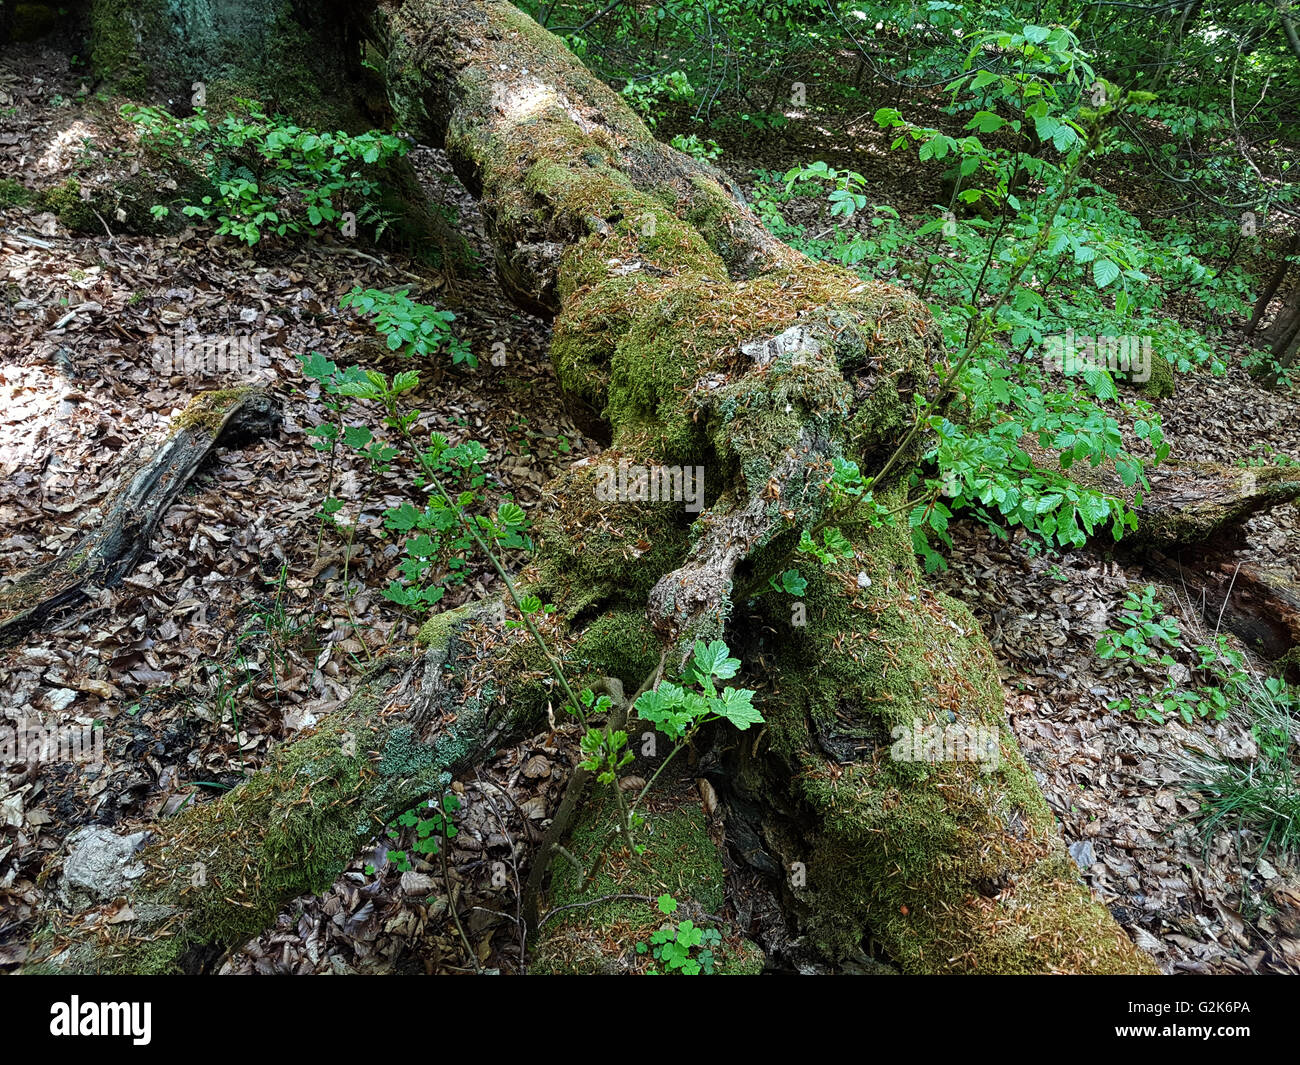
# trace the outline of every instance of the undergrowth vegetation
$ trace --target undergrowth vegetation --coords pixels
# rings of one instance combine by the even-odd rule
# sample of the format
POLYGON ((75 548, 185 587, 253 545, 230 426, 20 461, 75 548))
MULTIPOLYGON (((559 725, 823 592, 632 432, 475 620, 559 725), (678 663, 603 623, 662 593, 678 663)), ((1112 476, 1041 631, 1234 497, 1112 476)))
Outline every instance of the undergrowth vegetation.
MULTIPOLYGON (((910 424, 885 462, 871 471, 838 454, 825 464, 832 508, 757 575, 756 586, 799 601, 813 580, 870 581, 853 560, 862 532, 896 525, 930 574, 945 568, 953 523, 964 518, 1042 554, 1113 545, 1133 533, 1156 468, 1175 455, 1162 407, 1187 374, 1227 375, 1272 266, 1261 236, 1295 224, 1296 56, 1254 34, 1250 13, 1229 7, 1177 49, 1147 31, 1140 4, 1107 14, 1061 4, 871 3, 834 0, 659 0, 658 4, 522 3, 617 89, 656 135, 692 158, 726 168, 737 145, 761 144, 827 112, 856 113, 885 164, 922 176, 925 204, 893 202, 868 153, 799 154, 742 174, 755 214, 772 234, 812 259, 843 265, 863 280, 906 285, 928 306, 943 343, 932 370, 940 389, 911 397, 910 424), (1135 202, 1109 177, 1121 167, 1190 191, 1181 211, 1135 202)), ((482 441, 430 431, 412 402, 431 363, 460 376, 483 371, 453 312, 413 290, 354 287, 336 307, 369 322, 393 362, 343 365, 315 351, 300 354, 303 375, 328 417, 307 433, 329 468, 316 539, 354 537, 335 492, 345 452, 377 473, 403 471, 403 496, 377 508, 398 560, 383 596, 403 615, 427 619, 450 593, 487 571, 514 606, 507 625, 525 631, 551 678, 559 719, 578 722, 579 769, 597 783, 614 816, 597 849, 647 850, 647 798, 670 764, 679 769, 707 731, 763 729, 760 689, 726 640, 695 640, 680 671, 660 662, 634 694, 600 689, 565 655, 555 607, 523 578, 535 549, 533 518, 511 495, 489 505, 490 453, 482 441), (631 773, 640 727, 668 744, 647 780, 631 773)), ((1094 648, 1099 659, 1124 663, 1147 689, 1109 705, 1146 728, 1243 723, 1256 747, 1248 759, 1192 751, 1184 778, 1207 840, 1223 828, 1254 831, 1264 851, 1291 857, 1300 843, 1300 692, 1265 671, 1226 634, 1177 620, 1149 587, 1133 591, 1094 648)), ((149 149, 197 174, 200 190, 180 210, 186 219, 263 254, 297 240, 384 231, 386 168, 408 152, 407 137, 388 129, 352 134, 303 128, 247 99, 226 115, 129 104, 123 111, 149 149)), ((237 733, 240 690, 275 684, 284 642, 302 635, 276 597, 253 614, 212 690, 237 733), (254 640, 271 648, 256 662, 242 652, 254 640)), ((384 825, 375 860, 409 870, 414 855, 445 862, 460 806, 447 777, 438 793, 384 825)), ((712 974, 721 933, 686 919, 669 921, 634 948, 650 973, 712 974)), ((1292 388, 1296 347, 1289 341, 1250 355, 1246 367, 1278 388, 1292 388)), ((665 893, 656 905, 670 919, 679 904, 665 893)))

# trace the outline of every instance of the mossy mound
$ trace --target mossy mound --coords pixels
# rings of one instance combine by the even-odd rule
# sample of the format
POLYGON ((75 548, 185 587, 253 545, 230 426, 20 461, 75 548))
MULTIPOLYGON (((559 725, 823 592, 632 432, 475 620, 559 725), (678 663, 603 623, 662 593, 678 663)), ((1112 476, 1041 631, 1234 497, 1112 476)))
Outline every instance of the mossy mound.
POLYGON ((805 595, 807 626, 790 627, 789 596, 768 596, 769 624, 782 635, 771 648, 779 697, 764 701, 766 754, 755 758, 742 749, 741 786, 773 808, 793 802, 798 810, 784 826, 768 826, 783 864, 806 870, 806 882, 790 886, 791 900, 820 948, 833 958, 854 958, 871 938, 906 972, 939 972, 1150 971, 1150 964, 1082 885, 1060 839, 1058 828, 1005 723, 997 667, 974 618, 963 606, 922 586, 905 527, 867 533, 855 563, 842 574, 813 573, 805 595), (914 758, 913 736, 947 736, 952 757, 914 758))
POLYGON ((20 207, 27 206, 35 202, 38 194, 15 179, 3 178, 0 182, 0 207, 20 207))
POLYGON ((623 608, 643 612, 647 593, 661 574, 677 567, 687 551, 690 519, 681 502, 642 503, 601 501, 598 491, 603 469, 614 469, 628 456, 613 448, 602 453, 592 464, 564 471, 550 487, 565 500, 562 507, 547 507, 536 523, 535 535, 538 543, 538 593, 555 604, 560 615, 570 622, 623 608))
POLYGON ((658 664, 659 641, 643 612, 620 610, 603 614, 586 628, 576 642, 574 654, 577 661, 602 675, 618 677, 630 698, 658 664))
POLYGON ((143 170, 116 182, 111 188, 84 187, 73 177, 57 186, 33 195, 27 202, 40 209, 51 211, 69 231, 84 235, 105 234, 105 225, 115 232, 144 235, 179 232, 187 222, 181 211, 186 204, 196 202, 212 191, 210 186, 191 176, 176 190, 164 188, 156 175, 143 170), (166 214, 157 218, 152 209, 159 206, 167 208, 166 214))
MULTIPOLYGON (((562 855, 553 863, 549 907, 576 906, 573 910, 557 914, 541 926, 531 970, 535 974, 639 974, 654 963, 649 953, 638 953, 636 945, 648 943, 652 934, 669 920, 654 903, 636 899, 603 899, 611 895, 671 896, 679 903, 671 921, 693 920, 699 926, 713 926, 707 915, 720 913, 725 902, 722 860, 698 805, 688 802, 651 813, 638 836, 648 847, 640 859, 621 853, 616 840, 598 861, 616 815, 613 800, 607 797, 587 802, 566 849, 587 868, 595 867, 595 874, 589 881, 562 855)), ((725 935, 715 953, 717 974, 755 974, 763 969, 764 955, 753 943, 736 936, 725 935)))
POLYGON ((1167 398, 1173 396, 1175 392, 1175 382, 1174 369, 1168 358, 1158 352, 1152 351, 1150 377, 1141 385, 1141 391, 1146 395, 1152 398, 1167 398))
POLYGON ((336 108, 320 86, 342 86, 337 72, 344 64, 340 12, 331 12, 327 3, 310 18, 298 19, 292 0, 233 0, 219 5, 172 0, 93 0, 90 19, 92 68, 112 90, 133 98, 144 98, 152 88, 183 100, 190 100, 194 81, 203 83, 208 107, 222 114, 237 97, 258 99, 310 126, 330 126, 336 108))

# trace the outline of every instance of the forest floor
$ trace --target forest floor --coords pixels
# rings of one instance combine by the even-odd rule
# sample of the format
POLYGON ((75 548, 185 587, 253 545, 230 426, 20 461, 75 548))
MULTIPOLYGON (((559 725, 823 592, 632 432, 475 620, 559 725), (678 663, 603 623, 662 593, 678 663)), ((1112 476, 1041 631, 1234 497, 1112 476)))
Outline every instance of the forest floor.
MULTIPOLYGON (((401 558, 380 525, 383 508, 413 495, 409 468, 378 475, 350 456, 313 451, 306 431, 328 420, 317 386, 302 375, 297 355, 318 352, 341 365, 407 368, 377 345, 370 325, 337 304, 351 288, 411 286, 413 298, 453 309, 456 331, 480 358, 478 368, 425 370, 417 399, 423 428, 487 447, 488 505, 511 497, 530 511, 544 504, 541 488, 561 468, 600 451, 567 418, 547 357, 548 325, 512 309, 496 284, 477 211, 437 151, 420 147, 412 158, 432 199, 454 210, 481 263, 473 277, 440 277, 397 255, 330 242, 254 250, 188 229, 167 237, 125 236, 113 218, 101 218, 102 232, 70 232, 54 214, 0 201, 0 581, 59 553, 97 514, 129 456, 148 449, 195 392, 231 382, 157 372, 157 343, 179 332, 257 337, 266 362, 258 376, 281 401, 285 422, 276 436, 212 457, 163 521, 144 560, 127 581, 88 608, 27 638, 0 656, 0 711, 6 718, 105 726, 105 763, 0 766, 0 968, 19 964, 71 832, 90 823, 130 832, 231 786, 260 766, 268 751, 346 699, 370 660, 412 644, 414 620, 382 596, 401 558), (344 500, 338 528, 323 528, 318 512, 327 495, 344 500)), ((1241 722, 1155 724, 1107 710, 1109 700, 1158 688, 1158 679, 1095 657, 1092 647, 1130 589, 1153 581, 1140 567, 1092 549, 1048 557, 959 521, 949 569, 933 582, 976 610, 1003 668, 1009 721, 1090 887, 1166 972, 1300 972, 1300 885, 1295 868, 1253 857, 1260 841, 1226 830, 1205 839, 1192 818, 1199 803, 1181 782, 1189 746, 1248 754, 1253 741, 1241 722)), ((527 844, 538 840, 576 761, 576 732, 560 729, 507 749, 452 786, 464 802, 447 867, 419 860, 403 872, 385 854, 401 840, 376 840, 324 896, 297 899, 264 934, 225 960, 222 972, 520 971, 517 883, 527 844), (475 956, 471 959, 446 904, 451 895, 475 956)), ((111 188, 142 165, 128 124, 87 94, 63 52, 7 50, 0 79, 0 176, 40 192, 75 178, 83 188, 111 188)), ((1224 377, 1180 375, 1176 396, 1157 403, 1177 456, 1227 462, 1263 453, 1300 457, 1300 415, 1292 398, 1264 391, 1235 368, 1224 377)), ((803 144, 775 139, 755 159, 740 141, 719 162, 743 181, 749 170, 811 160, 831 141, 879 186, 873 195, 905 212, 928 209, 901 160, 885 159, 873 135, 846 119, 842 128, 810 130, 803 144)), ((1300 574, 1300 515, 1290 506, 1251 521, 1243 556, 1300 574)), ((489 575, 475 571, 439 605, 453 606, 491 592, 489 575)), ((744 931, 766 946, 778 946, 783 930, 757 918, 744 931)), ((755 880, 737 875, 731 914, 755 880)))

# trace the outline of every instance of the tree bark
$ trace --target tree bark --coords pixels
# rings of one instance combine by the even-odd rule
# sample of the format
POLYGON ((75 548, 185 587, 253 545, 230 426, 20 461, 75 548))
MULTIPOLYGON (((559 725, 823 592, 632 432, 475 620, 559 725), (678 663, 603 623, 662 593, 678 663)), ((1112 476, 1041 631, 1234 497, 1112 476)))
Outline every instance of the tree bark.
POLYGON ((1288 260, 1300 247, 1300 228, 1295 228, 1286 246, 1283 250, 1273 273, 1254 305, 1250 320, 1244 332, 1247 337, 1253 336, 1267 313, 1268 307, 1289 271, 1291 264, 1288 260))
MULTIPOLYGON (((1264 331, 1262 337, 1278 365, 1285 368, 1294 367, 1300 347, 1300 288, 1291 293, 1287 301, 1276 317, 1264 331)), ((1279 375, 1273 374, 1268 379, 1275 387, 1279 375)))
POLYGON ((1268 567, 1236 560, 1229 544, 1212 543, 1202 549, 1172 556, 1156 551, 1144 554, 1144 563, 1173 587, 1182 587, 1209 625, 1217 629, 1220 625, 1237 634, 1246 644, 1265 658, 1292 666, 1288 657, 1300 644, 1300 587, 1285 567, 1268 567))
POLYGON ((247 387, 199 394, 175 421, 169 436, 148 459, 122 478, 120 485, 105 508, 103 517, 61 556, 18 577, 12 585, 0 589, 0 645, 11 643, 53 616, 86 602, 98 589, 113 587, 129 574, 149 544, 158 523, 212 449, 224 442, 268 432, 279 418, 272 399, 263 389, 247 387))
POLYGON ((420 656, 394 655, 377 665, 347 702, 311 732, 276 749, 267 766, 224 798, 193 806, 152 828, 148 841, 101 900, 74 914, 56 913, 34 941, 26 971, 76 973, 200 973, 214 970, 227 950, 237 948, 272 923, 281 905, 302 894, 323 892, 343 871, 350 860, 398 814, 441 790, 442 775, 474 766, 505 737, 538 727, 548 690, 527 667, 531 648, 511 646, 517 635, 503 630, 501 610, 477 604, 440 617, 440 632, 420 656))

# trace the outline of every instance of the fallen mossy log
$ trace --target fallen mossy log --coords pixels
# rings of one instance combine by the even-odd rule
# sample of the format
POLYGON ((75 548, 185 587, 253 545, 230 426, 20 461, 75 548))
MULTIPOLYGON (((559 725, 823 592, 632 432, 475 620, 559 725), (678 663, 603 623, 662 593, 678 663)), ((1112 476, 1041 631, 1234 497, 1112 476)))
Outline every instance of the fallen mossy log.
MULTIPOLYGON (((1240 467, 1217 463, 1167 461, 1148 470, 1150 486, 1139 502, 1135 485, 1125 485, 1113 467, 1094 467, 1085 462, 1075 462, 1067 468, 1060 466, 1059 453, 1043 446, 1026 434, 1020 442, 1037 467, 1059 471, 1078 483, 1127 502, 1137 516, 1137 529, 1124 534, 1123 546, 1167 550, 1182 545, 1194 545, 1229 536, 1252 517, 1300 499, 1300 470, 1287 466, 1240 467)), ((1097 533, 1098 540, 1109 539, 1109 533, 1097 533)))
MULTIPOLYGON (((609 450, 554 480, 536 520, 537 559, 521 583, 555 607, 546 634, 579 685, 613 676, 630 692, 663 661, 672 677, 693 639, 726 639, 744 663, 736 683, 757 689, 766 726, 740 735, 718 734, 727 788, 758 815, 753 854, 787 873, 779 887, 797 924, 831 963, 880 952, 906 972, 1151 972, 1154 967, 1078 879, 1051 815, 1006 726, 996 665, 970 613, 924 588, 906 531, 833 512, 828 480, 834 458, 855 460, 866 474, 884 468, 912 426, 914 392, 936 396, 944 345, 926 306, 902 291, 808 259, 767 235, 720 172, 657 143, 622 99, 575 61, 562 43, 503 0, 408 0, 369 11, 369 32, 386 57, 389 94, 409 130, 445 147, 462 180, 479 198, 506 288, 520 305, 554 317, 553 364, 567 394, 606 426, 609 450), (799 601, 767 581, 789 563, 802 531, 837 522, 852 543, 828 570, 814 570, 799 601), (610 492, 611 471, 622 463, 652 471, 698 472, 693 510, 684 499, 610 492)), ((158 826, 125 916, 115 901, 46 929, 35 955, 64 970, 164 971, 201 968, 216 951, 256 932, 294 894, 320 889, 401 805, 434 790, 437 775, 537 722, 553 701, 542 655, 519 634, 454 613, 432 618, 420 636, 452 675, 432 686, 427 664, 391 662, 314 734, 284 746, 268 768, 231 794, 158 826), (194 863, 203 861, 205 886, 193 886, 194 863)))
POLYGON ((263 388, 245 387, 199 394, 174 420, 167 438, 149 457, 121 478, 118 488, 104 506, 102 518, 59 557, 19 576, 13 584, 0 588, 0 644, 11 643, 55 615, 88 601, 99 589, 115 587, 130 573, 148 546, 160 520, 212 450, 224 443, 269 433, 278 417, 273 400, 263 388))
MULTIPOLYGON (((1168 462, 1150 471, 1151 489, 1134 508, 1139 525, 1119 544, 1124 553, 1135 552, 1142 564, 1176 588, 1183 589, 1211 627, 1225 626, 1270 660, 1287 658, 1287 668, 1295 670, 1293 649, 1300 645, 1300 589, 1284 570, 1239 562, 1235 556, 1244 539, 1243 526, 1255 516, 1300 500, 1300 471, 1288 466, 1241 467, 1215 463, 1168 462)), ((1074 466, 1067 473, 1075 479, 1136 504, 1135 489, 1124 486, 1114 471, 1074 466)), ((1040 450, 1036 456, 1040 464, 1053 458, 1040 450)))
POLYGON ((544 723, 550 686, 534 666, 535 649, 504 628, 501 609, 476 604, 441 617, 441 633, 422 654, 389 656, 364 678, 355 694, 314 729, 276 749, 267 766, 224 797, 192 806, 153 827, 147 844, 129 859, 135 869, 107 880, 108 896, 75 914, 56 913, 35 937, 26 971, 78 973, 195 973, 211 971, 224 955, 272 924, 280 907, 298 895, 323 892, 392 818, 439 790, 441 777, 478 763, 505 737, 515 737, 544 723))
POLYGON ((1172 462, 1158 467, 1151 474, 1151 491, 1137 510, 1139 524, 1135 541, 1144 545, 1197 544, 1231 531, 1256 515, 1300 499, 1300 470, 1289 467, 1262 467, 1244 468, 1217 464, 1172 462))
POLYGON ((936 395, 943 343, 924 304, 888 285, 864 283, 849 270, 811 261, 767 235, 723 174, 656 142, 621 98, 578 64, 563 45, 507 2, 409 0, 377 7, 369 33, 385 54, 390 95, 408 128, 444 144, 459 177, 479 199, 507 290, 520 305, 554 316, 553 362, 563 388, 607 425, 611 446, 598 460, 559 477, 538 526, 537 591, 582 638, 596 668, 635 685, 667 647, 670 676, 694 639, 724 638, 744 655, 746 683, 760 689, 767 728, 736 742, 735 787, 764 810, 766 844, 784 867, 800 866, 801 887, 788 890, 792 908, 829 958, 851 956, 872 939, 907 971, 1151 971, 1152 966, 1078 880, 1055 824, 1004 723, 1002 694, 988 646, 965 610, 924 590, 906 532, 847 521, 853 556, 809 578, 805 623, 766 578, 788 563, 802 530, 833 520, 827 483, 833 458, 851 458, 866 472, 883 467, 911 426, 913 392, 936 395), (610 500, 609 471, 624 462, 648 470, 705 470, 701 513, 641 496, 610 500), (991 740, 992 748, 936 762, 889 757, 899 731, 954 726, 991 740))

